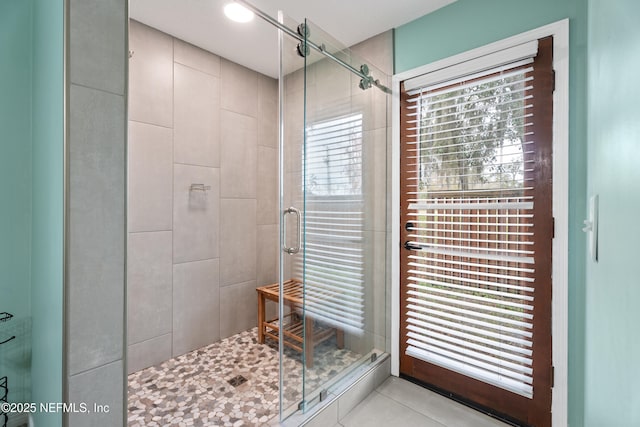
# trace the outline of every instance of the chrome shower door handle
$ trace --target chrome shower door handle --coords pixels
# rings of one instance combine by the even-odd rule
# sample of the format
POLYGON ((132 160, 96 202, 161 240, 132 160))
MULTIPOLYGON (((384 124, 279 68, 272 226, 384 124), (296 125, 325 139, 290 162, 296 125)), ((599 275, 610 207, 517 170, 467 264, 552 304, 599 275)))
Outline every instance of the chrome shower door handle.
POLYGON ((301 241, 301 215, 300 210, 294 207, 290 207, 284 211, 283 216, 283 232, 284 236, 283 243, 283 251, 291 255, 296 254, 300 251, 301 241), (286 247, 286 216, 289 214, 295 214, 297 222, 297 241, 295 246, 291 247, 286 247))

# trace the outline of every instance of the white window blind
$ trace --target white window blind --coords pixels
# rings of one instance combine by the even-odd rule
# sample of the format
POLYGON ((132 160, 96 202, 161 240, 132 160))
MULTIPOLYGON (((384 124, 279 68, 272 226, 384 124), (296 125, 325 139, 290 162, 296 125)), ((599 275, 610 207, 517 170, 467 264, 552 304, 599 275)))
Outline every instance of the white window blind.
POLYGON ((454 74, 446 81, 442 73, 414 81, 408 94, 405 130, 409 141, 402 167, 409 171, 406 201, 411 253, 408 258, 406 313, 407 325, 405 339, 407 355, 445 368, 530 398, 533 394, 533 354, 532 337, 535 281, 533 274, 536 267, 534 250, 532 176, 535 155, 531 141, 532 97, 533 80, 529 57, 535 55, 530 45, 526 55, 515 54, 511 64, 501 63, 491 69, 482 64, 474 70, 472 65, 466 64, 467 77, 454 74))
POLYGON ((538 51, 538 41, 534 40, 522 44, 498 51, 467 61, 448 67, 430 72, 411 79, 404 82, 404 88, 408 93, 416 89, 421 90, 433 90, 438 88, 438 85, 444 84, 449 85, 464 80, 469 81, 473 80, 474 75, 485 75, 487 70, 494 72, 526 64, 531 64, 538 51))
MULTIPOLYGON (((352 333, 361 334, 364 327, 364 299, 363 242, 364 222, 362 178, 362 114, 353 114, 312 124, 307 129, 305 153, 305 184, 306 196, 304 214, 305 246, 304 258, 305 296, 305 310, 314 318, 352 333)), ((303 275, 301 258, 296 266, 298 276, 303 275)))

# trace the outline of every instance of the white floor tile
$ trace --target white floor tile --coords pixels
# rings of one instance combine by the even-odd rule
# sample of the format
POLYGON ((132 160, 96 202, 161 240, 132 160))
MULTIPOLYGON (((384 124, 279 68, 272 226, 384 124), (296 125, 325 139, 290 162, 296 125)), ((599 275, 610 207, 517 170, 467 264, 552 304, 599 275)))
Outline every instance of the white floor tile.
POLYGON ((480 412, 479 412, 410 382, 396 377, 391 377, 376 390, 381 394, 418 412, 448 427, 503 427, 507 425, 480 412))
POLYGON ((400 427, 405 426, 444 427, 442 424, 409 408, 394 400, 374 391, 373 393, 357 406, 339 422, 345 427, 400 427))

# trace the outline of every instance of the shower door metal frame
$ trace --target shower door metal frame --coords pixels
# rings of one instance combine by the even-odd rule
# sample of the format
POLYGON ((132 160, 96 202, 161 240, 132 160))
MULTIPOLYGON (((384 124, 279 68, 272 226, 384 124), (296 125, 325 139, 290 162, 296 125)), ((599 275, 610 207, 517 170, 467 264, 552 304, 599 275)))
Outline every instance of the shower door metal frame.
POLYGON ((301 23, 295 31, 280 22, 280 15, 281 11, 278 12, 279 16, 278 21, 261 10, 244 0, 235 0, 267 22, 273 25, 283 32, 304 44, 304 50, 298 52, 303 56, 307 56, 302 52, 307 52, 309 48, 313 49, 341 66, 361 78, 360 88, 364 90, 374 86, 386 93, 390 94, 392 90, 382 84, 369 73, 369 68, 367 64, 362 64, 359 69, 356 68, 337 57, 327 50, 324 44, 319 45, 309 40, 305 22, 301 23))

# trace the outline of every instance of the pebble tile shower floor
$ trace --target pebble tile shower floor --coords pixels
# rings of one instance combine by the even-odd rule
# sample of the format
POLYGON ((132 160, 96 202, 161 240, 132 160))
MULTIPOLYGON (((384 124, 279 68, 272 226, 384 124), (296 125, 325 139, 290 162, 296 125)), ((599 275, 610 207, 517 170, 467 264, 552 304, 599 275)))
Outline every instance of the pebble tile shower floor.
MULTIPOLYGON (((278 351, 276 343, 257 344, 257 327, 218 342, 130 375, 128 379, 128 427, 180 425, 181 426, 238 426, 265 425, 278 414, 278 351)), ((305 380, 310 390, 314 388, 356 362, 361 356, 348 350, 336 348, 335 341, 329 340, 316 347, 314 368, 307 370, 305 380)), ((302 366, 299 353, 286 350, 283 365, 286 375, 284 395, 285 402, 295 402, 301 398, 302 382, 302 366)))

